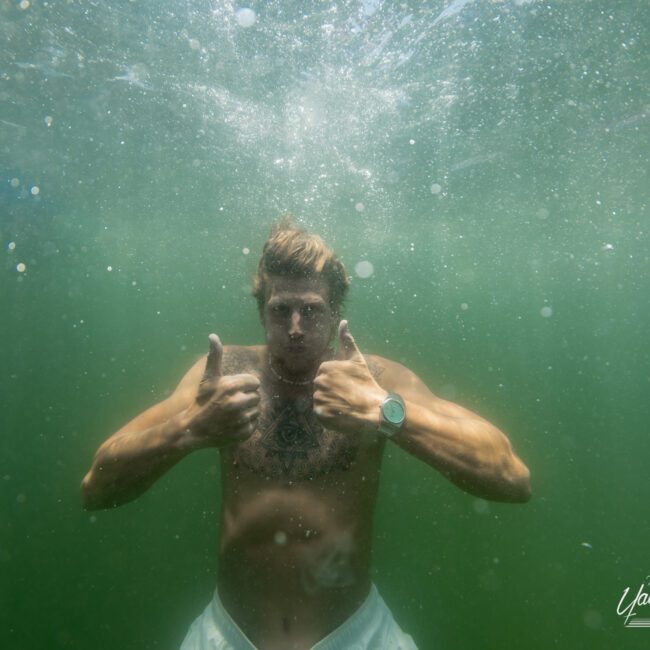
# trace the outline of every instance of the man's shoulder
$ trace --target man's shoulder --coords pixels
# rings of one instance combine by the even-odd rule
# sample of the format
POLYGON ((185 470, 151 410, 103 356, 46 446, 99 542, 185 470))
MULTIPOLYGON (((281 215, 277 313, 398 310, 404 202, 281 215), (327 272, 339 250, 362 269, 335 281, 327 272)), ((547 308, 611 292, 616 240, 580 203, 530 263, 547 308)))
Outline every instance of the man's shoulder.
MULTIPOLYGON (((250 372, 254 372, 261 367, 265 346, 260 345, 252 346, 224 345, 222 363, 221 369, 223 374, 238 374, 250 372)), ((181 381, 176 390, 182 392, 187 390, 194 391, 200 382, 204 374, 206 365, 207 355, 203 354, 197 358, 195 362, 187 372, 181 381)))
POLYGON ((255 371, 261 368, 263 361, 263 357, 266 346, 260 345, 249 346, 231 345, 225 345, 224 348, 222 369, 224 374, 236 374, 255 371))

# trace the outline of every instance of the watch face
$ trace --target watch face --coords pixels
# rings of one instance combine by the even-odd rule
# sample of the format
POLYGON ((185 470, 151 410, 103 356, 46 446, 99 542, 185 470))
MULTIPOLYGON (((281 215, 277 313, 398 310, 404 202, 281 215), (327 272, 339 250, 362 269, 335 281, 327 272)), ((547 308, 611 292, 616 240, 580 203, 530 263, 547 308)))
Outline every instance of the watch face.
POLYGON ((384 417, 393 424, 401 424, 404 419, 405 411, 402 405, 397 400, 391 399, 384 402, 383 411, 384 417))

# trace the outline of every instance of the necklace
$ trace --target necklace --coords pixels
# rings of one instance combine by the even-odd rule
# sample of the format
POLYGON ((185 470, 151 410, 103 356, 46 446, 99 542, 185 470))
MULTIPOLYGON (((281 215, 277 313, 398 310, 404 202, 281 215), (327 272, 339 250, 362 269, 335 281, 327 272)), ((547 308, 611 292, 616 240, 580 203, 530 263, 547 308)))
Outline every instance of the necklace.
POLYGON ((313 379, 308 380, 304 381, 293 381, 285 378, 280 375, 273 366, 271 360, 270 353, 268 359, 268 364, 271 371, 276 378, 282 382, 288 384, 295 386, 304 386, 308 385, 312 383, 313 379))

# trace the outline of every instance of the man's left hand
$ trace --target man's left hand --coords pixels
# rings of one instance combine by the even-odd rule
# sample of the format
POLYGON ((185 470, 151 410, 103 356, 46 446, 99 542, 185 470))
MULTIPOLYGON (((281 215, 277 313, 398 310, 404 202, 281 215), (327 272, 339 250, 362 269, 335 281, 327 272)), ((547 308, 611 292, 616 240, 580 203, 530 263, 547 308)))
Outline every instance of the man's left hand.
POLYGON ((314 381, 314 392, 313 396, 314 412, 323 427, 347 433, 376 432, 379 426, 380 414, 380 405, 387 393, 374 379, 350 331, 346 320, 341 320, 338 331, 340 346, 338 359, 324 362, 320 366, 314 381))

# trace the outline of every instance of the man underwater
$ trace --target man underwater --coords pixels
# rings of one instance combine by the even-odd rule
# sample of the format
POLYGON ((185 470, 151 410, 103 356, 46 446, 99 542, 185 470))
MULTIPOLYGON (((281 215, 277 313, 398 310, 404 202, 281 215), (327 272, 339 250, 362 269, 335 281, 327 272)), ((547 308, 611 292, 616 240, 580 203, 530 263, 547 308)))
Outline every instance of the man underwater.
POLYGON ((137 416, 101 445, 81 486, 86 509, 111 508, 135 499, 176 463, 196 449, 217 448, 220 452, 222 492, 217 589, 211 602, 191 627, 180 650, 254 650, 415 649, 413 639, 401 630, 371 580, 372 525, 384 449, 388 440, 432 466, 463 490, 488 500, 524 502, 531 498, 530 472, 514 452, 508 438, 490 423, 465 408, 435 396, 414 373, 398 363, 360 351, 341 312, 349 282, 344 266, 320 237, 307 233, 285 218, 274 226, 262 252, 253 287, 266 337, 266 346, 223 346, 217 334, 209 334, 209 352, 189 370, 171 396, 137 416), (333 352, 334 339, 338 338, 338 354, 333 352))

